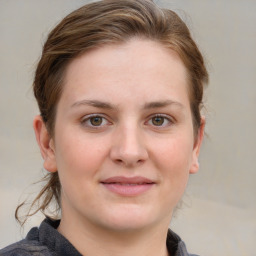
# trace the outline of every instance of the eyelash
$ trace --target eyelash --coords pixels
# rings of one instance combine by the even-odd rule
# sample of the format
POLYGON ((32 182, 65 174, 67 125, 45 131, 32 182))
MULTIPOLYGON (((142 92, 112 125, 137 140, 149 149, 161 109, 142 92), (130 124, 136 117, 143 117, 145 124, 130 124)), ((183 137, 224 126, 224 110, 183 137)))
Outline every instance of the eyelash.
POLYGON ((169 115, 161 114, 157 114, 150 116, 150 117, 149 121, 145 122, 148 123, 151 121, 152 122, 154 118, 163 118, 164 120, 165 123, 166 121, 169 123, 162 125, 157 125, 151 124, 153 127, 158 128, 165 128, 171 126, 174 122, 174 121, 169 115))
MULTIPOLYGON (((100 114, 93 114, 85 116, 81 121, 81 124, 86 127, 94 129, 99 129, 103 127, 105 127, 112 124, 109 120, 102 115, 100 114), (93 125, 91 122, 93 118, 99 118, 103 121, 98 125, 93 125)), ((165 128, 172 125, 174 122, 174 121, 169 115, 161 114, 153 114, 155 115, 151 115, 149 119, 145 123, 146 125, 149 124, 155 128, 165 128), (162 121, 165 123, 158 125, 154 125, 153 123, 153 119, 156 118, 161 118, 165 119, 162 121), (166 123, 167 121, 167 125, 166 123)))
POLYGON ((90 114, 92 115, 88 115, 83 118, 81 122, 82 125, 93 129, 98 129, 103 127, 104 126, 109 125, 112 123, 108 121, 105 117, 100 114, 90 114), (100 118, 102 121, 103 122, 98 125, 93 125, 91 122, 93 118, 100 118), (101 124, 104 123, 103 125, 101 124))

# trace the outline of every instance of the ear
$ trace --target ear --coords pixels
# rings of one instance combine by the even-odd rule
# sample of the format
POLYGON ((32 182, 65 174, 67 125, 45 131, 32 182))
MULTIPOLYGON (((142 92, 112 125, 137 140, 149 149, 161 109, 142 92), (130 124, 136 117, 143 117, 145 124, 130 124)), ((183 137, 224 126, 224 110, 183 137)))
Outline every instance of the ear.
POLYGON ((192 162, 190 170, 190 174, 193 174, 197 172, 199 168, 199 163, 198 159, 201 145, 203 140, 204 135, 205 123, 205 117, 202 117, 201 119, 200 128, 199 126, 197 137, 194 143, 193 153, 192 158, 192 162))
POLYGON ((57 167, 56 162, 54 144, 53 139, 49 134, 44 122, 41 117, 42 116, 38 115, 34 118, 33 125, 33 126, 37 142, 39 146, 41 153, 42 156, 44 160, 44 167, 47 171, 51 172, 55 172, 57 171, 57 167))

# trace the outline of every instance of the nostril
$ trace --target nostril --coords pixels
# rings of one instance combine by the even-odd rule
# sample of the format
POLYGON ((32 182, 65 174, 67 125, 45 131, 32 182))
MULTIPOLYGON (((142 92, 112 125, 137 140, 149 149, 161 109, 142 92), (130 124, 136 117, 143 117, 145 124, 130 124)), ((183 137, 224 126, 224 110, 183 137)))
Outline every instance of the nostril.
POLYGON ((116 159, 115 161, 120 164, 124 162, 120 159, 116 159))
POLYGON ((148 154, 146 149, 143 144, 139 144, 137 140, 130 140, 126 139, 128 140, 122 141, 118 144, 118 143, 111 148, 110 155, 111 160, 117 164, 122 165, 128 166, 130 167, 136 165, 140 165, 146 161, 148 157, 148 154))
POLYGON ((144 163, 145 161, 142 159, 140 159, 136 161, 137 160, 133 161, 128 161, 127 159, 127 161, 120 159, 116 159, 114 160, 116 164, 125 166, 130 167, 137 165, 140 165, 144 163))

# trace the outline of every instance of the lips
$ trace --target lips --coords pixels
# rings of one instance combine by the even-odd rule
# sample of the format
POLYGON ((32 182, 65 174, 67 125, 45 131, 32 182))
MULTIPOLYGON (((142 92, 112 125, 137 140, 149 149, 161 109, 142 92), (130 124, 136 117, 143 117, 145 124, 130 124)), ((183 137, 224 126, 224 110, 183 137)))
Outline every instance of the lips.
POLYGON ((139 176, 134 177, 130 177, 114 176, 116 177, 111 177, 102 181, 101 182, 102 185, 108 190, 119 195, 126 196, 137 196, 144 193, 152 188, 155 184, 155 182, 147 178, 139 176))

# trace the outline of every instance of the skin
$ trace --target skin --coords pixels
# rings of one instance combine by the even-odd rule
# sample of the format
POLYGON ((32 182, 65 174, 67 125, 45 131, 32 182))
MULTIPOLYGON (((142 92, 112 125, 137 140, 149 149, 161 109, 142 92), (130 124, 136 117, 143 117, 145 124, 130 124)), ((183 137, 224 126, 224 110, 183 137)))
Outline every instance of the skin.
POLYGON ((40 116, 35 117, 34 128, 44 161, 44 168, 50 172, 58 171, 62 188, 62 219, 58 230, 84 255, 168 255, 165 243, 167 229, 171 219, 173 210, 183 194, 190 174, 198 171, 198 154, 203 137, 204 123, 203 118, 196 140, 194 134, 188 92, 188 84, 185 67, 178 55, 174 51, 165 48, 157 42, 139 39, 133 39, 124 44, 105 46, 87 53, 73 60, 66 69, 64 88, 57 109, 54 138, 50 137, 40 116), (129 177, 140 176, 153 180, 154 184, 149 190, 134 196, 120 195, 108 190, 100 181, 115 176, 129 177))

